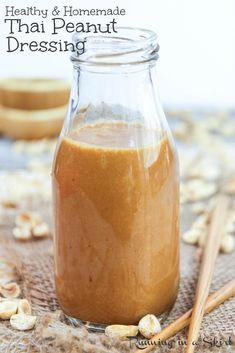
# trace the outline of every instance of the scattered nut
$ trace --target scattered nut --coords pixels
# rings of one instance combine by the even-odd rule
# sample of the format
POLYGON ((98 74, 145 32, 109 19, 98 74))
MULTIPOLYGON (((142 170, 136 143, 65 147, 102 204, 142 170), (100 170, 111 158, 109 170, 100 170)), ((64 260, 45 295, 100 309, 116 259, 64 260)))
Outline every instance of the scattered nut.
POLYGON ((206 229, 209 222, 209 219, 208 214, 204 214, 200 216, 194 221, 193 225, 192 223, 192 228, 200 230, 204 230, 206 229))
POLYGON ((150 314, 149 314, 145 316, 139 321, 138 327, 139 331, 144 337, 149 339, 153 337, 156 334, 160 332, 161 332, 161 326, 159 320, 154 315, 150 314))
POLYGON ((228 233, 230 233, 234 234, 235 232, 235 226, 234 217, 232 216, 230 216, 227 220, 225 231, 228 233))
POLYGON ((17 216, 15 221, 16 225, 16 226, 13 230, 13 234, 16 239, 21 240, 28 240, 32 238, 32 236, 40 238, 43 237, 47 236, 49 233, 49 229, 48 225, 44 222, 43 222, 41 218, 37 213, 33 212, 23 212, 17 216))
POLYGON ((13 282, 11 283, 10 283, 3 285, 0 287, 0 291, 1 295, 5 297, 6 298, 15 298, 19 297, 19 296, 21 292, 20 288, 18 284, 14 282, 13 282))
POLYGON ((230 234, 227 234, 222 237, 220 246, 220 250, 225 253, 231 253, 233 250, 235 246, 235 241, 234 236, 230 234))
POLYGON ((218 187, 216 183, 211 181, 207 181, 199 179, 195 179, 188 181, 184 186, 183 197, 188 202, 193 202, 202 200, 207 199, 216 193, 218 189, 218 187))
POLYGON ((201 168, 202 172, 202 177, 203 177, 208 180, 214 181, 219 179, 221 175, 221 171, 218 165, 214 164, 210 164, 205 168, 201 168))
POLYGON ((21 228, 25 228, 31 230, 38 224, 41 223, 41 219, 39 215, 37 213, 31 212, 23 212, 17 216, 15 220, 15 223, 17 227, 21 228))
POLYGON ((21 228, 15 227, 13 230, 13 234, 15 238, 15 239, 25 241, 23 240, 28 240, 32 238, 31 230, 27 228, 21 228))
POLYGON ((20 331, 24 331, 32 329, 35 325, 36 321, 36 316, 32 316, 26 315, 23 313, 18 313, 20 314, 15 314, 11 316, 10 321, 11 326, 15 329, 20 331))
POLYGON ((184 233, 182 237, 184 242, 188 244, 197 244, 200 236, 201 235, 201 231, 198 229, 192 229, 194 228, 191 229, 184 233))
POLYGON ((10 262, 5 259, 0 258, 0 286, 8 283, 16 281, 18 279, 18 275, 15 264, 14 264, 10 262))
POLYGON ((3 300, 5 301, 0 301, 0 319, 5 320, 9 320, 12 315, 16 314, 17 310, 17 301, 11 300, 3 300))
POLYGON ((125 340, 129 337, 132 336, 136 336, 138 333, 138 328, 137 326, 129 325, 108 325, 105 330, 105 334, 109 337, 113 338, 117 338, 121 340, 125 340))
POLYGON ((37 225, 33 228, 32 233, 34 237, 44 237, 48 236, 49 232, 49 228, 47 224, 48 223, 41 223, 37 225))
POLYGON ((20 313, 24 313, 26 315, 31 315, 32 313, 31 307, 30 304, 27 299, 21 299, 19 302, 17 311, 18 315, 20 313))
POLYGON ((17 207, 16 203, 14 203, 14 202, 10 200, 10 201, 7 200, 2 202, 2 206, 7 209, 16 209, 17 207))
POLYGON ((218 179, 220 177, 221 173, 219 166, 215 164, 207 164, 206 168, 204 165, 206 163, 200 162, 197 164, 190 169, 187 174, 189 178, 200 178, 205 179, 209 181, 214 181, 218 179))

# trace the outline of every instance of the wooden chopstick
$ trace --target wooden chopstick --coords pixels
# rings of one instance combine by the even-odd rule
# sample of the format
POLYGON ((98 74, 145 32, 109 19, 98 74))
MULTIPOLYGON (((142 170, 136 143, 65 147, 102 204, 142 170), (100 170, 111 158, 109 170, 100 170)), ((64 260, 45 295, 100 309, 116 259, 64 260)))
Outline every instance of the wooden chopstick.
POLYGON ((196 346, 191 343, 197 340, 200 327, 203 316, 204 315, 206 300, 208 296, 211 283, 214 271, 215 263, 219 249, 223 229, 225 222, 229 204, 229 198, 222 194, 218 196, 216 205, 214 210, 212 213, 211 221, 205 245, 202 256, 202 262, 199 274, 199 277, 196 290, 195 300, 193 308, 191 320, 189 328, 188 339, 186 353, 193 353, 196 346))
MULTIPOLYGON (((163 342, 169 338, 172 337, 181 330, 189 325, 191 319, 192 309, 191 309, 173 322, 159 333, 149 340, 149 345, 145 348, 137 349, 135 353, 139 353, 142 352, 146 353, 151 351, 155 347, 154 342, 163 342)), ((210 295, 207 299, 205 307, 205 314, 210 312, 221 304, 225 301, 231 297, 235 296, 235 279, 233 279, 224 286, 217 291, 210 295)))

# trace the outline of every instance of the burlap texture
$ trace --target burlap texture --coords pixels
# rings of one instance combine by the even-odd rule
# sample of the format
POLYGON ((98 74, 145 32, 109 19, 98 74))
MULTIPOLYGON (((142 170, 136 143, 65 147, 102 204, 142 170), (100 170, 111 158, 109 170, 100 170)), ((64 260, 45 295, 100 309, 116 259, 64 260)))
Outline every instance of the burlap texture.
MULTIPOLYGON (((59 309, 54 287, 53 268, 53 258, 49 251, 52 245, 52 239, 33 241, 22 243, 17 242, 12 238, 11 227, 2 227, 0 232, 1 250, 9 249, 11 259, 21 259, 17 266, 21 277, 20 282, 23 297, 31 301, 34 314, 38 316, 37 328, 41 325, 39 321, 45 319, 45 315, 59 309)), ((41 331, 37 329, 25 333, 17 332, 10 327, 9 322, 0 322, 0 353, 53 352, 94 352, 98 353, 134 352, 135 348, 135 342, 121 343, 110 340, 101 334, 92 334, 84 333, 84 329, 77 328, 67 334, 64 326, 57 320, 49 333, 43 335, 41 331)), ((177 301, 164 326, 171 322, 192 307, 199 266, 195 258, 195 247, 181 243, 181 283, 177 301)), ((231 298, 211 313, 205 316, 200 331, 200 338, 207 337, 210 342, 215 338, 224 340, 234 339, 235 315, 235 298, 231 298)), ((229 255, 220 254, 217 261, 211 292, 218 289, 235 276, 235 257, 233 253, 229 255)), ((186 329, 174 338, 174 347, 153 348, 155 352, 182 352, 185 348, 179 345, 178 339, 186 340, 186 329)), ((195 352, 210 352, 216 350, 220 352, 235 352, 235 346, 227 346, 223 343, 222 348, 211 348, 209 344, 203 343, 199 345, 195 352)), ((187 219, 190 223, 189 215, 187 219)), ((184 228, 188 226, 184 223, 184 228)))

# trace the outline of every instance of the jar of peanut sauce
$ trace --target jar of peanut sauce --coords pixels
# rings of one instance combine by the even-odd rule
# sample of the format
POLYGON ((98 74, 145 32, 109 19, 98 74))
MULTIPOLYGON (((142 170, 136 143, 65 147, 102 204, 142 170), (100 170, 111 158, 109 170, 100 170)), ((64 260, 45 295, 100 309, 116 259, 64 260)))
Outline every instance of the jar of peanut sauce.
MULTIPOLYGON (((140 318, 149 313, 160 316, 170 311, 176 299, 179 281, 179 185, 178 162, 175 146, 156 91, 157 87, 155 68, 159 48, 156 35, 151 31, 133 28, 119 28, 118 33, 107 35, 91 35, 86 37, 86 51, 80 56, 73 55, 74 77, 67 117, 59 139, 53 165, 53 196, 55 235, 54 239, 56 291, 61 308, 68 316, 85 321, 104 324, 136 324, 140 318)), ((73 40, 82 40, 76 35, 73 40)))

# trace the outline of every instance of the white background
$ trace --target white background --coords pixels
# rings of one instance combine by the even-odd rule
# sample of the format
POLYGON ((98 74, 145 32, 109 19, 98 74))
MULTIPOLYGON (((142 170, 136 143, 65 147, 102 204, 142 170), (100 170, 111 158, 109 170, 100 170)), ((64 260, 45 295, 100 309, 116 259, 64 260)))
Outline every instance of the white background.
MULTIPOLYGON (((6 25, 2 25, 5 11, 4 7, 13 5, 20 9, 29 6, 36 6, 41 9, 56 6, 71 5, 77 8, 107 8, 119 6, 125 8, 127 12, 126 16, 118 19, 120 25, 129 26, 137 26, 154 30, 158 34, 160 46, 160 58, 158 64, 158 73, 159 89, 162 101, 168 105, 183 107, 197 106, 204 107, 235 108, 235 0, 229 0, 105 0, 56 0, 55 2, 46 0, 6 0, 1 0, 0 9, 1 13, 0 30, 0 78, 11 76, 36 76, 71 77, 72 66, 70 62, 68 53, 47 54, 43 53, 6 53, 6 41, 4 37, 8 35, 6 25)), ((45 40, 43 36, 28 35, 20 37, 29 40, 45 40)), ((84 21, 79 17, 75 17, 72 22, 79 22, 84 21)), ((66 34, 62 38, 70 41, 70 35, 66 34)), ((97 21, 96 17, 89 17, 88 21, 97 21)), ((35 17, 30 19, 32 22, 39 19, 35 17)), ((113 18, 106 18, 107 22, 113 18)), ((56 39, 46 37, 50 40, 56 39)))

